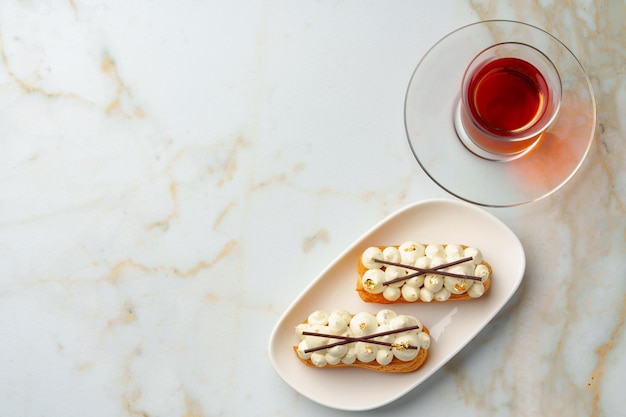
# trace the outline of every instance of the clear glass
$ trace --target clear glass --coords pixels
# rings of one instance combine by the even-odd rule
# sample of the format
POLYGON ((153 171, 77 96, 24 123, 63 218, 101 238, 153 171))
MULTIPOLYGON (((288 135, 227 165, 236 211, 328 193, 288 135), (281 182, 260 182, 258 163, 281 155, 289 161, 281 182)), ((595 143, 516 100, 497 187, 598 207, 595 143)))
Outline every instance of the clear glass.
POLYGON ((557 69, 548 57, 533 47, 522 43, 505 42, 494 45, 480 52, 469 64, 464 74, 461 86, 461 96, 455 116, 455 126, 457 134, 465 146, 475 154, 487 159, 503 161, 521 157, 532 149, 542 137, 545 131, 557 117, 561 101, 561 81, 557 69), (498 123, 497 118, 506 119, 508 123, 498 123), (490 117, 483 116, 482 111, 490 112, 490 117), (478 101, 480 95, 488 97, 478 101), (528 116, 523 119, 520 115, 528 116))
POLYGON ((513 21, 495 20, 481 22, 462 27, 444 37, 427 52, 418 64, 409 83, 405 99, 405 127, 410 147, 420 166, 432 180, 452 195, 468 202, 488 207, 509 207, 533 202, 550 195, 560 188, 577 172, 589 150, 595 133, 596 111, 593 90, 584 69, 569 49, 555 37, 542 30, 527 24, 513 21), (540 52, 554 65, 561 82, 561 100, 556 117, 545 129, 541 138, 529 152, 514 158, 489 159, 470 151, 457 134, 455 119, 459 117, 459 105, 465 71, 478 54, 500 43, 517 43, 526 45, 540 52))

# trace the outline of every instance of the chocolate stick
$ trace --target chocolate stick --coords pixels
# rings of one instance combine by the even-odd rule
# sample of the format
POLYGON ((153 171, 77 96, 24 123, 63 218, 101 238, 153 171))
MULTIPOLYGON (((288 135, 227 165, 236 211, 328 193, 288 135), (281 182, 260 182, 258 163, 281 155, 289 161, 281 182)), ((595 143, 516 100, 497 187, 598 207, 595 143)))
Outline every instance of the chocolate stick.
POLYGON ((433 268, 428 268, 426 269, 408 265, 377 259, 373 259, 375 262, 417 271, 417 273, 411 274, 391 280, 383 282, 383 285, 389 285, 389 284, 405 280, 417 276, 430 273, 463 279, 468 279, 476 281, 481 281, 482 279, 476 276, 456 274, 439 270, 441 269, 463 263, 473 259, 472 257, 467 257, 449 263, 443 264, 433 268))
MULTIPOLYGON (((339 339, 342 341, 307 349, 303 353, 308 353, 354 342, 367 342, 387 346, 398 347, 391 343, 372 340, 374 338, 421 328, 422 327, 418 325, 392 330, 390 330, 361 337, 353 337, 320 333, 305 331, 302 332, 303 335, 323 337, 339 339)), ((414 346, 406 346, 402 345, 402 348, 411 349, 418 349, 414 346)))

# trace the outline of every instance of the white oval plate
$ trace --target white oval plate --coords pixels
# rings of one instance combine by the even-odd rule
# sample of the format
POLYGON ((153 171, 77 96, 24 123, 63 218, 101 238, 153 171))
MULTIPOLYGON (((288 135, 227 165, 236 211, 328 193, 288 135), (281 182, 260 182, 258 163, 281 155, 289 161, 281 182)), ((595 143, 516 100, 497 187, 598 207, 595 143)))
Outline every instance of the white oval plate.
POLYGON ((278 374, 298 392, 316 402, 332 408, 356 411, 376 408, 396 400, 423 382, 456 354, 478 334, 505 305, 514 294, 522 281, 525 268, 525 257, 523 247, 514 233, 498 219, 481 208, 456 201, 436 199, 412 204, 392 214, 373 227, 343 252, 305 289, 280 318, 271 335, 269 345, 269 357, 278 374), (493 270, 491 290, 479 299, 454 302, 380 305, 362 302, 355 289, 357 276, 356 263, 362 251, 369 246, 400 244, 408 239, 426 243, 457 243, 477 247, 482 251, 484 259, 492 265, 493 270), (432 342, 427 362, 415 372, 403 374, 383 373, 353 368, 329 369, 316 369, 305 366, 297 359, 291 347, 298 342, 294 328, 316 310, 346 309, 354 314, 363 311, 376 312, 383 308, 390 308, 401 313, 414 315, 431 330, 432 342))

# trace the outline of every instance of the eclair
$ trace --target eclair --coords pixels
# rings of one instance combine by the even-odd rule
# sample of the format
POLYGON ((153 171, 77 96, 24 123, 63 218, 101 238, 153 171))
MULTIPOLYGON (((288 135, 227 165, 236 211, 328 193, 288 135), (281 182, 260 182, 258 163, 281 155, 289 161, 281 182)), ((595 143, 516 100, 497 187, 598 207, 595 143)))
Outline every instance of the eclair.
POLYGON ((490 289, 492 270, 491 265, 483 259, 482 252, 478 248, 457 244, 422 244, 411 240, 396 246, 379 246, 369 247, 363 251, 357 262, 358 277, 355 288, 361 299, 366 302, 386 304, 424 302, 438 302, 475 299, 483 296, 490 289))
POLYGON ((307 366, 317 368, 357 367, 375 371, 393 373, 403 373, 415 371, 423 365, 427 358, 431 340, 428 329, 414 316, 399 314, 392 310, 384 309, 375 314, 364 312, 352 314, 345 310, 337 310, 329 312, 319 310, 310 314, 306 320, 294 328, 300 343, 292 347, 298 359, 307 366))

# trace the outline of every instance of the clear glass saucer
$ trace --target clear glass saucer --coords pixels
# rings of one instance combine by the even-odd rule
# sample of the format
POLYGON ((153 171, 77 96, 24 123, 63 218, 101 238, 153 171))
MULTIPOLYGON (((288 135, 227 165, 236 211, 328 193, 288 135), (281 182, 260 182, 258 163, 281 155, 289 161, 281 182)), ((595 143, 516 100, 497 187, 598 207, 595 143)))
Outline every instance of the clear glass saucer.
POLYGON ((419 164, 431 179, 450 194, 465 201, 486 207, 510 207, 537 201, 553 193, 565 184, 577 171, 586 157, 594 137, 596 118, 595 98, 589 78, 577 58, 563 43, 549 33, 528 24, 512 21, 494 20, 471 24, 458 29, 444 37, 427 52, 418 64, 409 83, 405 100, 405 127, 410 147, 419 164), (561 77, 562 87, 561 107, 558 117, 534 148, 522 157, 508 161, 496 161, 485 159, 469 151, 457 136, 454 121, 464 71, 473 57, 486 48, 499 42, 518 42, 527 44, 541 51, 554 63, 561 77))

